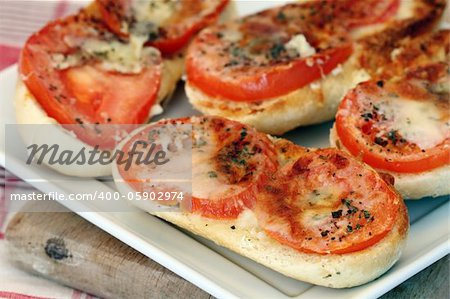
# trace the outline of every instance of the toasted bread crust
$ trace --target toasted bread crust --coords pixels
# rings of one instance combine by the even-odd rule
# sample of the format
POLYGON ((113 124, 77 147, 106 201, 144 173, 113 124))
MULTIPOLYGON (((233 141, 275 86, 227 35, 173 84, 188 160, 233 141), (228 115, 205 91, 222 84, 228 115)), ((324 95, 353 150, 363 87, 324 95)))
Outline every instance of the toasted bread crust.
MULTIPOLYGON (((153 214, 174 224, 213 241, 218 245, 223 246, 287 276, 313 284, 336 288, 345 288, 364 284, 378 277, 387 271, 399 258, 402 250, 405 246, 409 224, 405 205, 402 203, 399 208, 397 220, 392 230, 378 243, 363 250, 346 254, 333 254, 323 255, 300 252, 280 243, 266 235, 259 227, 247 226, 241 217, 236 220, 217 220, 204 218, 193 214, 176 212, 161 212, 153 214)), ((245 211, 243 215, 251 213, 250 211, 245 211)))

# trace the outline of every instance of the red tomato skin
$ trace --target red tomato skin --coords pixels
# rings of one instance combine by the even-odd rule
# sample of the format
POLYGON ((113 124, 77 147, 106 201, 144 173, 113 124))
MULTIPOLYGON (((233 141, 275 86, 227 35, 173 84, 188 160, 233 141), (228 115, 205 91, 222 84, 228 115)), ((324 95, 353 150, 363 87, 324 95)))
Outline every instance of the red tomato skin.
MULTIPOLYGON (((258 222, 267 234, 279 242, 301 252, 324 255, 329 254, 344 254, 356 252, 363 250, 378 243, 386 237, 399 222, 404 227, 398 228, 404 232, 407 228, 407 215, 405 205, 399 194, 374 171, 353 158, 349 155, 335 149, 320 149, 300 157, 295 163, 286 165, 285 169, 278 172, 279 176, 275 177, 258 199, 255 211, 258 222), (351 198, 364 191, 364 187, 373 187, 372 193, 354 199, 355 205, 362 205, 351 214, 342 208, 340 197, 332 198, 316 206, 308 203, 308 197, 295 198, 296 194, 302 194, 317 184, 315 179, 325 179, 316 176, 330 176, 336 182, 345 183, 350 193, 341 193, 342 198, 351 198), (308 227, 308 223, 302 222, 302 214, 311 210, 324 215, 340 209, 341 213, 336 221, 341 221, 348 218, 354 229, 347 235, 341 235, 342 239, 337 240, 339 235, 334 234, 331 240, 327 234, 320 236, 319 228, 325 229, 331 224, 326 222, 320 226, 308 227), (310 166, 311 162, 316 164, 324 158, 335 167, 310 166), (374 220, 367 220, 365 214, 360 218, 367 206, 372 206, 368 217, 375 216, 374 220), (351 176, 360 172, 364 173, 353 182, 351 176), (355 223, 363 222, 360 230, 355 228, 355 223), (368 184, 361 186, 356 190, 352 188, 360 185, 362 180, 368 184), (372 204, 369 200, 378 200, 377 205, 372 204), (336 160, 331 156, 334 152, 336 156, 336 160), (376 198, 383 195, 384 200, 376 198), (340 177, 345 172, 345 178, 340 177), (300 185, 305 188, 298 189, 300 185)), ((338 225, 342 228, 346 226, 338 225)))
MULTIPOLYGON (((374 150, 370 147, 365 146, 363 141, 354 137, 354 128, 347 123, 348 118, 344 114, 339 112, 345 109, 349 102, 354 103, 356 100, 356 91, 354 90, 348 93, 339 106, 335 125, 337 134, 342 145, 355 157, 361 157, 363 161, 374 168, 389 171, 396 173, 421 173, 425 171, 429 171, 450 164, 450 153, 447 148, 450 146, 450 140, 446 139, 442 144, 434 148, 430 149, 425 153, 420 153, 404 159, 400 161, 390 161, 381 155, 377 154, 377 150, 374 150)), ((366 82, 365 84, 373 84, 373 82, 366 82)), ((362 130, 367 130, 367 127, 363 127, 362 130)))
POLYGON ((220 4, 214 12, 208 15, 198 23, 195 24, 186 30, 185 34, 174 38, 170 38, 166 39, 158 40, 154 42, 147 42, 146 45, 152 46, 158 48, 162 52, 164 56, 170 56, 175 54, 183 49, 188 45, 191 40, 199 31, 208 26, 216 22, 220 15, 220 14, 226 7, 229 3, 229 0, 222 0, 220 4))
POLYGON ((211 97, 238 102, 259 102, 265 100, 282 96, 306 86, 322 76, 328 74, 336 67, 350 56, 353 52, 353 48, 351 44, 347 44, 346 46, 338 50, 325 51, 311 58, 314 62, 314 66, 310 67, 305 59, 293 61, 288 66, 276 67, 261 76, 247 80, 243 80, 237 85, 231 82, 227 82, 221 78, 209 76, 206 72, 197 67, 197 63, 189 54, 186 63, 186 73, 188 77, 189 83, 211 97), (324 61, 323 66, 319 65, 318 61, 324 61))
MULTIPOLYGON (((183 34, 172 37, 164 38, 146 42, 145 46, 152 46, 160 50, 164 56, 169 57, 179 52, 188 45, 192 37, 202 29, 216 22, 222 12, 230 2, 230 0, 221 0, 215 11, 205 16, 198 22, 193 24, 185 30, 183 34)), ((107 7, 111 1, 96 0, 101 14, 103 18, 113 32, 118 35, 126 39, 130 34, 122 32, 120 21, 116 14, 110 12, 107 7)))
POLYGON ((73 125, 68 126, 80 139, 90 145, 99 145, 106 148, 114 147, 115 142, 111 137, 117 128, 108 128, 104 134, 99 134, 93 130, 94 124, 137 124, 145 122, 148 118, 148 114, 156 99, 161 80, 161 68, 157 65, 152 68, 144 69, 140 74, 123 74, 105 71, 93 64, 88 64, 61 70, 55 69, 52 65, 51 54, 48 49, 55 50, 55 53, 69 53, 73 50, 62 42, 64 34, 63 30, 78 32, 80 24, 75 23, 86 16, 82 15, 70 16, 64 19, 53 21, 28 39, 21 53, 19 61, 19 71, 28 90, 47 114, 63 125, 73 125), (91 86, 85 86, 84 90, 77 89, 76 73, 80 72, 89 75, 84 71, 90 68, 98 74, 90 81, 91 86), (122 85, 126 83, 136 84, 135 93, 128 98, 122 93, 131 89, 122 85), (99 97, 103 99, 98 106, 94 106, 93 100, 99 97), (111 117, 110 121, 103 118, 100 112, 105 112, 111 117), (69 98, 77 100, 73 105, 66 103, 69 98), (84 92, 91 89, 95 89, 97 93, 84 92), (73 126, 78 124, 89 124, 93 126, 73 126), (124 111, 126 107, 132 107, 129 112, 124 111), (57 99, 63 95, 65 102, 57 99), (84 98, 79 98, 75 94, 82 94, 84 98), (56 30, 56 25, 62 29, 56 30), (44 44, 50 42, 50 46, 44 44), (58 87, 52 89, 52 85, 58 87))

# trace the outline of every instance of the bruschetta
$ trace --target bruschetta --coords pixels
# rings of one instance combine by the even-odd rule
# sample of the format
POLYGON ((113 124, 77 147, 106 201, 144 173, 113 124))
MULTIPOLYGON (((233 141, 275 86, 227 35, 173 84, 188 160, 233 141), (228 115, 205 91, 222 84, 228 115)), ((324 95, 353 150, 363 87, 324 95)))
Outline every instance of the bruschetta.
POLYGON ((142 0, 96 0, 103 19, 111 31, 124 38, 128 38, 132 34, 141 34, 143 31, 147 37, 146 44, 157 48, 166 55, 170 55, 182 51, 197 32, 219 20, 222 15, 225 20, 234 15, 234 9, 232 1, 228 0, 216 0, 200 1, 184 0, 180 1, 142 0))
MULTIPOLYGON (((21 130, 27 144, 38 142, 40 144, 57 144, 61 147, 73 150, 92 150, 98 145, 105 149, 114 147, 119 138, 115 125, 128 125, 135 126, 147 122, 151 116, 163 112, 160 104, 163 100, 169 98, 183 72, 183 53, 179 47, 176 51, 162 52, 164 48, 159 49, 148 44, 152 24, 150 19, 146 19, 139 23, 128 24, 131 31, 125 36, 116 32, 106 12, 113 4, 106 1, 97 1, 75 15, 51 22, 28 39, 22 51, 19 66, 20 77, 18 82, 15 103, 18 124, 47 124, 44 130, 21 130), (40 131, 46 136, 38 136, 40 131), (150 28, 143 26, 144 21, 150 28)), ((214 22, 229 2, 222 1, 203 8, 203 1, 185 1, 180 9, 169 10, 165 15, 169 19, 173 17, 177 22, 172 24, 167 20, 159 30, 173 32, 163 41, 170 43, 175 33, 191 37, 198 30, 207 24, 214 22)), ((110 165, 78 165, 72 162, 72 165, 52 165, 51 167, 65 174, 91 177, 109 175, 111 171, 110 165)), ((145 11, 144 6, 148 7, 150 18, 160 15, 159 10, 172 6, 171 2, 151 1, 131 1, 143 6, 139 12, 145 11), (154 10, 158 11, 156 16, 150 13, 154 10)), ((118 2, 114 1, 115 5, 131 2, 127 1, 118 2)))
MULTIPOLYGON (((152 214, 164 219, 290 277, 315 284, 337 288, 351 287, 371 281, 386 272, 398 259, 404 246, 409 226, 406 208, 400 195, 374 170, 346 153, 336 149, 310 149, 298 146, 286 140, 273 138, 241 123, 214 116, 201 116, 182 119, 166 120, 146 126, 121 143, 120 149, 126 152, 137 142, 142 142, 151 136, 151 141, 169 153, 192 151, 192 190, 178 203, 182 210, 166 211, 157 207, 154 200, 140 201, 139 206, 152 214), (167 136, 155 135, 166 124, 191 126, 183 133, 187 133, 193 143, 177 142, 167 136)), ((154 176, 169 170, 167 166, 153 167, 136 164, 127 170, 123 163, 114 165, 113 174, 119 190, 123 193, 166 190, 170 177, 158 181, 154 176)))
POLYGON ((450 169, 449 146, 450 138, 449 115, 450 95, 449 88, 450 30, 440 30, 436 32, 412 38, 397 39, 384 46, 375 48, 368 47, 362 62, 377 80, 361 84, 347 94, 337 111, 336 122, 330 134, 330 144, 350 152, 381 172, 389 173, 395 179, 395 186, 406 199, 417 199, 429 196, 435 197, 450 194, 450 169))
MULTIPOLYGON (((359 41, 385 30, 403 25, 411 30, 417 29, 419 23, 423 28, 431 28, 441 16, 446 2, 441 0, 387 1, 314 1, 294 3, 260 12, 229 23, 213 26, 201 32, 194 40, 188 49, 186 61, 186 70, 187 80, 185 88, 188 97, 193 106, 205 114, 218 115, 246 123, 266 133, 279 135, 296 127, 324 122, 333 118, 341 99, 347 91, 359 83, 371 79, 371 74, 360 62, 360 56, 364 54, 363 47, 359 46, 359 41)), ((388 36, 391 41, 396 36, 388 36)))
POLYGON ((394 179, 394 185, 403 196, 408 199, 418 199, 429 196, 435 197, 450 194, 450 152, 450 120, 449 116, 450 104, 449 85, 450 81, 448 64, 438 64, 423 66, 413 72, 419 78, 406 78, 395 81, 370 81, 359 85, 346 95, 338 110, 335 124, 330 135, 330 143, 338 148, 345 150, 381 172, 390 174, 394 179), (424 80, 424 75, 429 80, 424 80))

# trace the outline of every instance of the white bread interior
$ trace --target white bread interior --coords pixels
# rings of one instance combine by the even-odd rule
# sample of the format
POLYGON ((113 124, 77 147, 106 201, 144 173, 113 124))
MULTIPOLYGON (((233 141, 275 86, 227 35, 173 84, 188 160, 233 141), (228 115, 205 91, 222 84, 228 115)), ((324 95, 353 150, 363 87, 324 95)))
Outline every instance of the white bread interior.
MULTIPOLYGON (((379 171, 392 175, 395 179, 394 186, 404 199, 420 199, 426 197, 436 197, 450 194, 450 165, 446 165, 435 169, 418 173, 398 173, 382 170, 379 171)), ((330 146, 349 152, 340 141, 334 125, 330 132, 330 146)))

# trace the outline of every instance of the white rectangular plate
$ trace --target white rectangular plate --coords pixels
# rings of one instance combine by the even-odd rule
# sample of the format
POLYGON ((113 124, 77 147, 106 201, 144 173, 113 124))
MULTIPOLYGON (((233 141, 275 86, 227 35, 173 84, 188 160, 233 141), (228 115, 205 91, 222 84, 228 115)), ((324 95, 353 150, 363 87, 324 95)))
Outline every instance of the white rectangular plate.
MULTIPOLYGON (((450 253, 449 202, 447 197, 436 198, 407 203, 411 220, 411 228, 406 248, 400 260, 391 270, 377 280, 359 287, 348 289, 334 289, 316 286, 291 279, 197 236, 193 236, 159 219, 137 209, 133 212, 102 212, 97 205, 89 202, 70 203, 69 208, 87 212, 76 212, 81 216, 132 247, 213 295, 222 298, 366 298, 375 298, 383 294, 437 260, 450 253)), ((81 180, 69 179, 44 167, 24 165, 22 154, 24 146, 19 137, 12 140, 8 138, 9 147, 17 148, 17 154, 5 156, 5 129, 0 131, 0 164, 7 167, 9 171, 22 178, 40 178, 29 182, 44 192, 58 192, 66 194, 81 192, 86 193, 98 191, 115 191, 114 185, 93 179, 81 180)), ((13 66, 0 73, 0 106, 2 126, 15 123, 13 100, 17 75, 17 67, 13 66)), ((331 123, 321 125, 301 128, 289 133, 285 137, 303 146, 328 147, 328 134, 331 123)), ((195 113, 190 106, 180 84, 174 98, 169 104, 163 116, 165 118, 191 115, 195 113)), ((251 12, 273 5, 273 2, 238 2, 239 14, 251 12)), ((119 206, 126 206, 127 202, 119 202, 119 206)))

